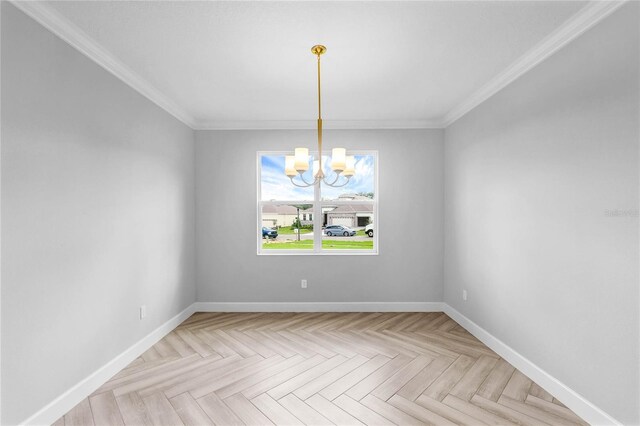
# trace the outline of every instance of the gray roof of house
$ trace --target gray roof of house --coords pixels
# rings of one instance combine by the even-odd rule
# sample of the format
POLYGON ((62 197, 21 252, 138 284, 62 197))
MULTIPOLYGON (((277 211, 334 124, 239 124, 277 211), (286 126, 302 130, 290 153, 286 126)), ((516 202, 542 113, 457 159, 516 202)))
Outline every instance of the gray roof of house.
POLYGON ((351 204, 347 205, 342 205, 338 206, 333 210, 329 213, 341 213, 364 212, 373 212, 373 206, 370 204, 351 204))
MULTIPOLYGON (((297 211, 296 207, 289 205, 263 205, 262 210, 263 213, 282 214, 288 214, 288 215, 292 214, 296 215, 297 211)), ((301 213, 306 211, 301 209, 301 213)))
POLYGON ((344 199, 353 200, 371 200, 371 198, 366 196, 360 195, 358 195, 354 193, 346 193, 341 195, 337 198, 340 200, 346 200, 344 199))

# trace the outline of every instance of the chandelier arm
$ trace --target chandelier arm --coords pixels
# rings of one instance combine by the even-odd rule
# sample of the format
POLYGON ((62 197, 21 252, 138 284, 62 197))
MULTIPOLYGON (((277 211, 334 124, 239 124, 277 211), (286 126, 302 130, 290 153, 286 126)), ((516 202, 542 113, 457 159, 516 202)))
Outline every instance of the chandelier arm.
POLYGON ((291 183, 298 187, 303 187, 303 188, 312 186, 318 183, 321 178, 316 175, 313 181, 311 182, 306 181, 302 173, 299 173, 300 180, 305 184, 301 185, 295 182, 293 176, 290 176, 291 183))
POLYGON ((342 186, 346 185, 349 181, 351 177, 352 176, 345 176, 341 174, 341 171, 335 171, 335 179, 330 183, 329 184, 326 180, 326 177, 323 177, 323 180, 327 185, 332 186, 337 183, 340 178, 340 176, 344 176, 346 180, 344 184, 337 186, 342 186))
POLYGON ((327 185, 332 187, 337 188, 346 186, 349 182, 350 181, 350 177, 345 177, 346 179, 343 184, 336 185, 337 180, 338 182, 339 176, 338 174, 332 183, 328 183, 325 178, 323 178, 323 182, 327 185))
POLYGON ((302 188, 306 188, 312 186, 313 184, 314 183, 310 184, 303 180, 304 184, 299 184, 294 181, 294 177, 290 177, 291 182, 294 186, 302 188))
POLYGON ((340 177, 340 173, 338 172, 336 172, 336 175, 332 182, 330 184, 327 180, 325 175, 325 177, 323 177, 323 181, 326 185, 330 186, 334 186, 334 184, 338 181, 340 177))
POLYGON ((301 179, 307 186, 311 186, 316 184, 319 180, 317 176, 318 175, 314 176, 313 182, 307 182, 304 178, 303 174, 301 174, 299 175, 301 179))

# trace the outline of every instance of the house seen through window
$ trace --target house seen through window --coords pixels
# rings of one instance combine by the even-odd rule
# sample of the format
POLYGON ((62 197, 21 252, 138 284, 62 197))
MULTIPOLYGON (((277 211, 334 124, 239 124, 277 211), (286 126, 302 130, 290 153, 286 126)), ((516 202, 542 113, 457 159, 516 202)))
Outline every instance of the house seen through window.
MULTIPOLYGON (((330 187, 323 183, 305 188, 296 187, 284 173, 285 153, 259 152, 258 160, 258 254, 378 254, 378 237, 375 218, 377 214, 377 152, 354 152, 356 163, 356 173, 344 187, 330 187)), ((312 170, 308 170, 304 176, 307 181, 312 181, 312 170)), ((333 173, 327 166, 325 173, 329 175, 333 173)), ((323 156, 323 162, 330 161, 323 156)))

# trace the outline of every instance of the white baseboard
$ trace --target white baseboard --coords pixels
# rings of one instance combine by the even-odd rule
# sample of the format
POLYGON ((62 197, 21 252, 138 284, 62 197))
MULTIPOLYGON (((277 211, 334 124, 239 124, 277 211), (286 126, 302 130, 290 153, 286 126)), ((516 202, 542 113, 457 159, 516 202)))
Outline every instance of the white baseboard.
POLYGON ((443 303, 443 311, 450 317, 499 355, 555 397, 591 425, 622 425, 622 424, 561 382, 477 324, 446 303, 443 303))
POLYGON ((20 424, 25 425, 50 425, 97 389, 108 380, 156 343, 194 313, 195 303, 190 306, 154 330, 86 378, 81 381, 20 424))
POLYGON ((220 303, 212 302, 195 302, 196 312, 443 312, 443 304, 440 302, 289 302, 282 303, 278 302, 249 302, 245 303, 225 302, 220 303))

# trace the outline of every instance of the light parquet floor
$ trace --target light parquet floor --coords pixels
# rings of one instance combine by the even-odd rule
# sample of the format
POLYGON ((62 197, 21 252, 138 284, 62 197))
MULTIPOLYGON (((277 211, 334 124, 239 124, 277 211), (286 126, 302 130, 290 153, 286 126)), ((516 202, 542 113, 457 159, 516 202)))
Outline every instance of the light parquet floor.
POLYGON ((402 425, 423 424, 564 425, 587 424, 551 395, 504 360, 443 313, 197 313, 191 317, 57 421, 55 425, 269 425, 319 425, 330 424, 353 425, 402 425))

